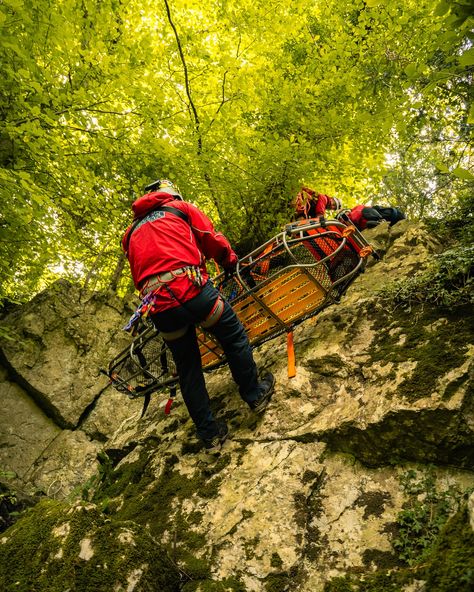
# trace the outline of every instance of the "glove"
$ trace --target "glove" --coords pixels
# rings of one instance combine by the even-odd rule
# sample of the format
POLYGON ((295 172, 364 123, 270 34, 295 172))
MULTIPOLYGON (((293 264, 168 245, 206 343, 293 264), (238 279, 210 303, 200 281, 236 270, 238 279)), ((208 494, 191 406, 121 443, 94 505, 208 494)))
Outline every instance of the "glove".
POLYGON ((222 262, 222 266, 224 269, 225 276, 225 280, 229 279, 235 272, 236 266, 237 268, 238 258, 235 252, 231 251, 227 258, 222 262))
POLYGON ((326 228, 326 218, 325 220, 324 216, 320 216, 319 218, 319 222, 322 228, 326 228))
POLYGON ((236 269, 237 263, 237 261, 234 262, 236 263, 228 264, 224 267, 224 281, 226 281, 230 279, 234 274, 236 269))
POLYGON ((369 220, 368 222, 367 220, 366 228, 369 229, 374 228, 379 225, 382 220, 369 220))

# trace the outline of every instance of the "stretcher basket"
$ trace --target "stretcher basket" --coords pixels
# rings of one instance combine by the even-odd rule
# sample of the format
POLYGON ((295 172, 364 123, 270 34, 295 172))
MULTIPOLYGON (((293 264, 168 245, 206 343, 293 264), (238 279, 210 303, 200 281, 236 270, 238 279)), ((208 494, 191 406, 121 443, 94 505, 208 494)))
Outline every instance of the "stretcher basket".
MULTIPOLYGON (((337 221, 329 221, 323 224, 316 220, 306 220, 288 226, 269 241, 238 261, 234 276, 226 280, 222 273, 213 280, 221 293, 228 301, 245 327, 251 346, 256 346, 283 333, 291 334, 293 327, 337 301, 351 283, 364 269, 368 255, 374 254, 372 248, 353 225, 337 221)), ((106 372, 115 388, 132 398, 146 395, 174 386, 177 382, 176 368, 169 350, 159 333, 150 323, 142 322, 139 332, 130 345, 111 361, 106 372)), ((225 363, 225 355, 219 343, 210 333, 197 326, 197 335, 201 353, 203 370, 210 371, 225 363)))

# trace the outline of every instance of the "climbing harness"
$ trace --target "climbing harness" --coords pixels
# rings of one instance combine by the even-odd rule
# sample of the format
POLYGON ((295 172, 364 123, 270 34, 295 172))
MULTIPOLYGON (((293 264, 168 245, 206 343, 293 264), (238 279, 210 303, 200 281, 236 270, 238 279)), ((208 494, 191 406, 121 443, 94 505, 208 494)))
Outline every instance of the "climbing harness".
MULTIPOLYGON (((154 306, 160 289, 163 287, 170 291, 168 284, 178 277, 186 275, 196 287, 202 287, 205 283, 199 266, 186 266, 172 271, 154 275, 147 279, 140 293, 142 300, 124 328, 125 331, 129 332, 133 335, 136 335, 139 324, 141 320, 146 318, 150 312, 153 312, 154 306)), ((170 293, 174 298, 174 293, 170 293)))
MULTIPOLYGON (((238 261, 234 274, 229 277, 224 272, 213 279, 222 297, 217 300, 209 315, 196 329, 203 369, 209 372, 225 363, 225 355, 218 341, 207 329, 219 319, 224 309, 224 299, 228 301, 244 326, 252 348, 286 332, 289 377, 295 376, 296 370, 293 330, 295 326, 312 317, 331 304, 338 301, 351 283, 364 269, 369 255, 378 256, 360 232, 348 220, 326 220, 323 225, 318 219, 310 219, 289 225, 269 241, 238 261)), ((169 289, 167 273, 149 278, 142 302, 127 326, 135 319, 135 338, 130 345, 111 361, 106 373, 114 387, 133 398, 176 387, 178 379, 175 365, 165 340, 173 339, 169 335, 158 332, 147 318, 147 313, 153 305, 153 297, 162 284, 169 289)), ((169 273, 188 273, 184 267, 169 273)), ((166 408, 168 412, 173 397, 170 397, 166 408)))

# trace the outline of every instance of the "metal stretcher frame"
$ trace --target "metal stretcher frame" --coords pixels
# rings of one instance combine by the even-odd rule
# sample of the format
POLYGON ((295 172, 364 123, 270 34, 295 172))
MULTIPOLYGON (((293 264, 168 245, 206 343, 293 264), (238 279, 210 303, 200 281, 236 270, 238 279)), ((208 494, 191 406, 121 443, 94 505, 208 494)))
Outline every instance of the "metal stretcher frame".
MULTIPOLYGON (((290 333, 296 325, 318 313, 332 303, 337 301, 353 280, 364 269, 368 254, 374 254, 368 242, 351 224, 330 220, 323 226, 316 220, 308 220, 301 223, 287 226, 285 230, 239 260, 234 276, 226 281, 222 273, 213 280, 222 294, 229 301, 245 328, 252 348, 283 333, 290 333)), ((160 391, 177 383, 176 369, 170 353, 159 333, 151 324, 143 323, 139 334, 130 345, 111 361, 106 372, 115 388, 133 398, 160 391)), ((212 334, 197 326, 197 336, 201 352, 203 370, 210 371, 225 363, 225 355, 219 343, 212 334)))

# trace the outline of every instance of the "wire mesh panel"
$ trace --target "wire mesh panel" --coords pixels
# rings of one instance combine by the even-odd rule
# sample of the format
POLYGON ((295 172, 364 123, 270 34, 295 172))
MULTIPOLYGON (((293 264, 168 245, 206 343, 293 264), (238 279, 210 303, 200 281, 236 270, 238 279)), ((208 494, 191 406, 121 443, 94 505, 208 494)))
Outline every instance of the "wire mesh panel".
MULTIPOLYGON (((245 328, 251 344, 255 345, 291 329, 301 321, 314 315, 336 299, 363 268, 366 255, 371 252, 370 247, 360 233, 354 241, 353 231, 341 222, 331 222, 323 226, 316 219, 290 226, 271 240, 239 261, 234 276, 226 279, 223 274, 214 280, 222 295, 229 301, 245 328)), ((124 351, 111 362, 108 373, 115 387, 131 396, 137 396, 158 390, 177 382, 177 375, 175 365, 163 340, 154 328, 149 327, 136 338, 128 349, 124 351)), ((225 355, 220 345, 211 334, 197 327, 197 334, 204 370, 211 370, 225 362, 225 355)))
POLYGON ((177 378, 176 368, 170 352, 162 338, 154 328, 150 326, 134 339, 130 346, 121 352, 109 365, 108 374, 116 389, 131 397, 142 396, 176 382, 177 378))

